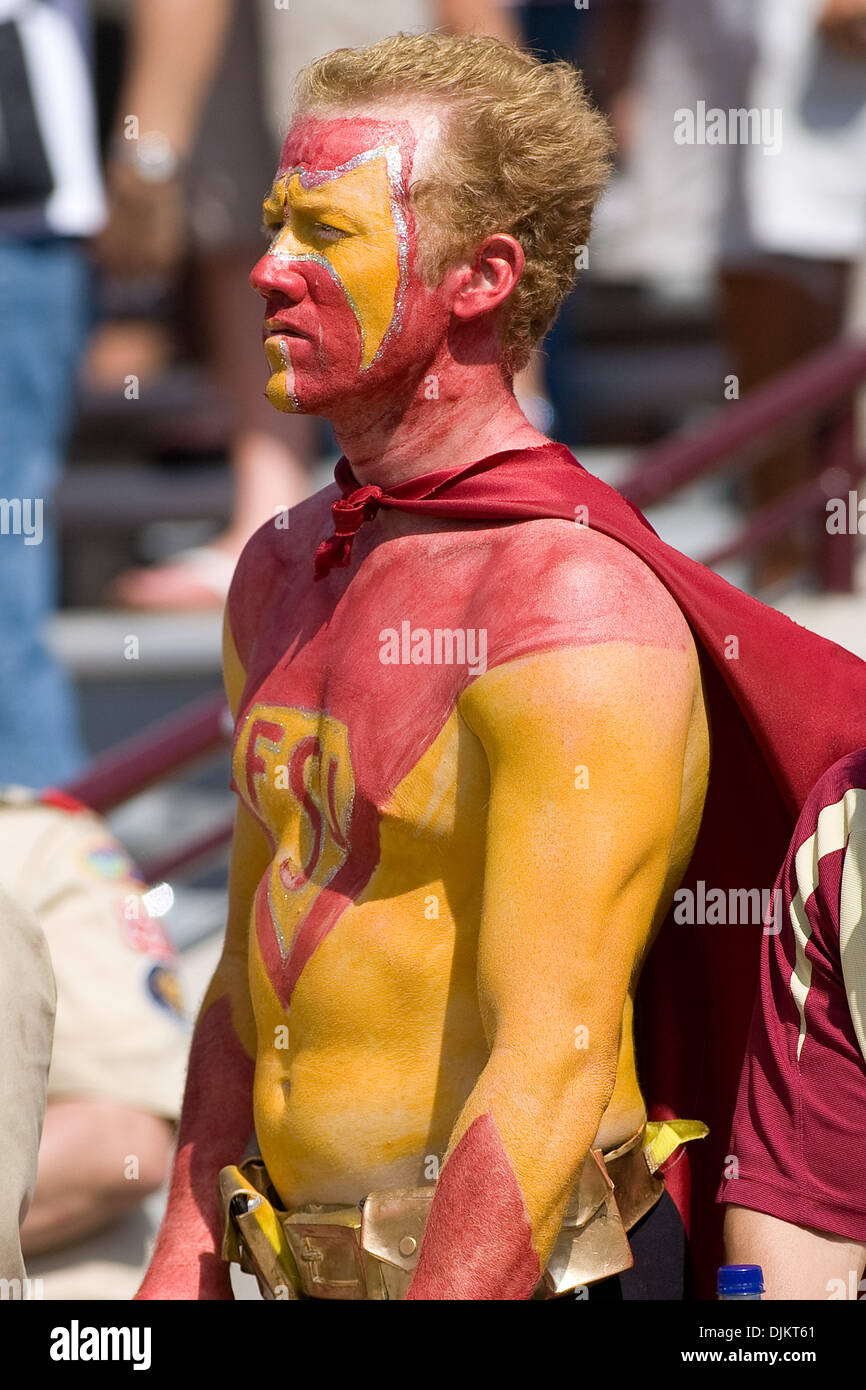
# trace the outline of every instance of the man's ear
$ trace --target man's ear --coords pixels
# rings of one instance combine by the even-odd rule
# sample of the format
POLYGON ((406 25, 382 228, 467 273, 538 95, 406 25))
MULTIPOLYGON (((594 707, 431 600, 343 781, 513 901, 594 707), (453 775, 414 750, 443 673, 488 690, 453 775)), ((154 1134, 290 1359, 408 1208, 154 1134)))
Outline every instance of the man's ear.
POLYGON ((522 273, 525 261, 524 250, 515 238, 505 233, 496 233, 486 238, 477 251, 472 265, 461 267, 453 273, 457 278, 451 309, 455 317, 467 322, 499 307, 510 296, 522 273))

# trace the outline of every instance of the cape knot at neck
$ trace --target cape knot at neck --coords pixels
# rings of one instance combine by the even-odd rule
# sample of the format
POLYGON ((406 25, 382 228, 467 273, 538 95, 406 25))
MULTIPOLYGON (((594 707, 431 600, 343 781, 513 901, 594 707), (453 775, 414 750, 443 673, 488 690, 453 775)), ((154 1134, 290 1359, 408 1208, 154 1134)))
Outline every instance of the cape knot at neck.
POLYGON ((379 507, 383 494, 382 488, 377 485, 362 485, 350 490, 332 504, 332 514, 335 531, 334 535, 322 542, 316 551, 314 572, 316 579, 324 578, 334 567, 345 567, 349 565, 353 540, 363 523, 374 516, 379 507))
POLYGON ((331 508, 336 532, 338 536, 354 536, 366 520, 371 519, 377 510, 383 494, 382 488, 377 485, 364 485, 355 489, 336 501, 331 508))

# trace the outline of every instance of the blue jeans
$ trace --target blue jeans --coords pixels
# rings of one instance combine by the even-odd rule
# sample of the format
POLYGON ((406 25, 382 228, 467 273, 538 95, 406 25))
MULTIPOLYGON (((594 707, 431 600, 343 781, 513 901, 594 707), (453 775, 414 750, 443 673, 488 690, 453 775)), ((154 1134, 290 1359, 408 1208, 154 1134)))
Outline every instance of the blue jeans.
POLYGON ((81 768, 85 757, 77 726, 76 704, 69 680, 45 647, 42 626, 56 605, 57 563, 51 504, 71 414, 77 367, 87 325, 89 273, 81 248, 75 241, 50 237, 17 241, 0 235, 0 783, 15 782, 34 787, 59 784, 81 768))

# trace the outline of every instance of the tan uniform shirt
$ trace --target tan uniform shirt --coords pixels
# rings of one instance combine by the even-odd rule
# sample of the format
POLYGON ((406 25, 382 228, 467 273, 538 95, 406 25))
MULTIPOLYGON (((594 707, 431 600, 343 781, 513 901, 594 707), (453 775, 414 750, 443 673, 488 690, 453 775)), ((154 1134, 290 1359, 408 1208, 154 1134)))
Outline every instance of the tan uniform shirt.
POLYGON ((55 986, 46 938, 34 918, 0 888, 0 1280, 9 1281, 0 1287, 0 1297, 24 1297, 24 1272, 19 1231, 31 1200, 36 1178, 38 1153, 45 1107, 55 1010, 55 986))
POLYGON ((57 983, 57 1007, 54 1048, 49 1077, 49 1097, 89 1094, 175 1119, 179 1113, 188 1037, 174 971, 175 955, 158 918, 151 917, 141 897, 146 890, 131 861, 100 818, 87 810, 71 811, 33 801, 10 803, 8 792, 0 798, 0 886, 35 916, 46 936, 57 983))
MULTIPOLYGON (((142 896, 147 890, 131 861, 100 818, 86 809, 72 810, 42 803, 27 791, 7 788, 0 792, 0 887, 31 913, 44 931, 57 983, 57 1007, 53 1054, 48 1079, 48 1098, 85 1095, 109 1100, 176 1120, 180 1111, 190 1027, 182 1009, 175 971, 176 957, 158 918, 150 915, 142 896)), ((43 1278, 45 1297, 124 1298, 135 1292, 151 1228, 140 1209, 74 1247, 28 1260, 28 1275, 43 1278)))

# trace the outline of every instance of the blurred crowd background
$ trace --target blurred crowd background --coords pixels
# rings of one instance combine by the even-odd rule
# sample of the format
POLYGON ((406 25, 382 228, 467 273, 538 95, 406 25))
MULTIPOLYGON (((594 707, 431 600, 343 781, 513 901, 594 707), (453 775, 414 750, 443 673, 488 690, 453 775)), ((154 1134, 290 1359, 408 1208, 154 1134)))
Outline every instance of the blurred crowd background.
MULTIPOLYGON (((294 73, 321 52, 403 30, 440 26, 491 33, 578 65, 618 136, 617 172, 599 210, 591 248, 574 248, 581 280, 515 391, 536 425, 571 446, 585 465, 615 483, 640 464, 641 452, 677 430, 692 429, 841 337, 866 333, 866 0, 286 0, 0 0, 0 495, 22 503, 20 527, 7 506, 0 544, 0 782, 36 790, 81 778, 93 758, 219 686, 220 615, 233 566, 246 539, 261 522, 328 481, 338 452, 326 422, 277 414, 266 401, 260 303, 247 278, 262 249, 261 200, 276 167, 294 73), (758 140, 706 139, 706 111, 769 113, 758 140), (692 139, 680 138, 682 110, 695 114, 692 139)), ((173 980, 173 946, 182 949, 189 1011, 213 962, 223 913, 224 868, 220 863, 128 914, 129 972, 145 970, 150 999, 177 1027, 173 1047, 141 1025, 141 1054, 125 1063, 131 1081, 99 1089, 110 1068, 57 1064, 61 1077, 85 1075, 88 1098, 164 1124, 149 1136, 152 1178, 108 1193, 92 1173, 90 1201, 65 1214, 45 1196, 68 1174, 76 1121, 56 1110, 58 1139, 40 1174, 30 1244, 34 1267, 93 1297, 127 1297, 135 1286, 149 1229, 136 1204, 152 1188, 156 1218, 187 1037, 173 980), (169 936, 140 927, 165 915, 169 936), (142 1084, 142 1067, 165 1081, 142 1084)), ((37 918, 64 897, 114 884, 119 917, 143 895, 116 836, 141 860, 157 857, 177 839, 219 824, 229 802, 225 756, 202 771, 133 799, 104 826, 85 821, 84 878, 24 904, 37 918)), ((764 449, 749 473, 718 476, 651 517, 668 540, 698 556, 757 508, 772 504, 815 472, 814 439, 794 430, 764 449)), ((811 533, 803 521, 741 559, 730 576, 774 603, 808 595, 815 586, 811 533)), ((22 835, 36 865, 53 857, 54 834, 68 838, 69 806, 54 804, 55 831, 19 790, 0 802, 0 886, 20 902, 41 870, 22 876, 22 835)), ((842 621, 842 638, 859 651, 863 626, 856 592, 844 609, 810 608, 815 622, 842 621)), ((85 950, 55 963, 59 1001, 87 967, 85 950)), ((94 992, 92 1046, 113 1048, 94 992)), ((82 1047, 81 1021, 61 1033, 64 1048, 82 1047)), ((55 1091, 57 1105, 78 1094, 68 1080, 55 1091)))

